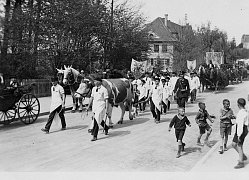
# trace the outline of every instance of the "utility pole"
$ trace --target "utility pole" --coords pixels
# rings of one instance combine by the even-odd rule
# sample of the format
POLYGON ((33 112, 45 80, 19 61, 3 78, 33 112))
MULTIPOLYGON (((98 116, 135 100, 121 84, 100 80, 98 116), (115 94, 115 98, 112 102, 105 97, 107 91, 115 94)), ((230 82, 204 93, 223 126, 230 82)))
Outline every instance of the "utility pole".
POLYGON ((114 9, 114 0, 112 0, 111 3, 111 12, 110 27, 110 35, 109 50, 109 62, 113 64, 111 65, 114 65, 114 60, 112 55, 113 53, 112 54, 113 48, 113 25, 114 9))

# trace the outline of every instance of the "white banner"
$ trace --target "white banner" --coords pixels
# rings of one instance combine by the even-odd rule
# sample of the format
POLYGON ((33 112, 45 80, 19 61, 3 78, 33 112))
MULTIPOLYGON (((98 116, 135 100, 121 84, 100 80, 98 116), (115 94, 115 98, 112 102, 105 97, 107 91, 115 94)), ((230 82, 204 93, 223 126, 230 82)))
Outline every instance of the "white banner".
POLYGON ((206 62, 208 65, 211 60, 213 64, 218 66, 219 68, 221 64, 224 64, 223 59, 223 53, 221 52, 206 52, 206 62))
POLYGON ((136 72, 145 73, 147 66, 147 61, 142 61, 140 62, 133 59, 132 58, 131 67, 131 72, 136 72))
POLYGON ((196 67, 196 60, 192 60, 192 61, 187 60, 187 68, 191 71, 193 71, 196 67))

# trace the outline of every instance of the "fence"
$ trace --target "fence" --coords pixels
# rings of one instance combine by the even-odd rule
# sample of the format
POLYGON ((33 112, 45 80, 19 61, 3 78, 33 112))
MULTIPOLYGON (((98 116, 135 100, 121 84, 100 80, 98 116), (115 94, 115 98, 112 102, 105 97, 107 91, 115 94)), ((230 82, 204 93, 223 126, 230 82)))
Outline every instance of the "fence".
POLYGON ((51 86, 51 82, 47 79, 23 79, 21 83, 22 85, 26 85, 34 83, 35 85, 34 87, 33 85, 33 89, 32 93, 37 97, 40 97, 51 96, 51 89, 50 91, 51 86))

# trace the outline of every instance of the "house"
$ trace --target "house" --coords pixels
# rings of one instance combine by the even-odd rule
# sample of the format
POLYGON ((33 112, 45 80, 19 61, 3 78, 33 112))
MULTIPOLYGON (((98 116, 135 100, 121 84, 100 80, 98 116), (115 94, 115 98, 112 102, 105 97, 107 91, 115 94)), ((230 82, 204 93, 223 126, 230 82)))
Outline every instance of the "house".
POLYGON ((243 48, 248 49, 249 49, 249 35, 246 35, 244 34, 241 39, 241 42, 243 46, 243 48))
POLYGON ((172 71, 173 59, 173 54, 174 44, 178 42, 182 35, 182 30, 184 26, 182 26, 168 20, 168 15, 166 14, 164 18, 159 17, 150 23, 146 25, 146 29, 148 33, 150 50, 148 53, 148 59, 149 57, 148 63, 152 66, 158 65, 162 68, 163 72, 167 70, 172 71))

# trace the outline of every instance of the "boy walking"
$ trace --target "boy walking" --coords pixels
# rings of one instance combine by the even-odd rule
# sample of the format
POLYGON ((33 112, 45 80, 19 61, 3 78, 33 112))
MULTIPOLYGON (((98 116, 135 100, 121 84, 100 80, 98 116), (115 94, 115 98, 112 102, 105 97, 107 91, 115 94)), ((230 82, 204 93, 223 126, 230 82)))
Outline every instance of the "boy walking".
POLYGON ((198 124, 200 133, 197 140, 197 145, 201 146, 203 145, 200 141, 203 134, 207 131, 207 134, 205 139, 204 141, 206 145, 208 143, 208 139, 212 131, 212 129, 207 122, 206 119, 210 119, 209 120, 212 124, 214 121, 210 116, 206 109, 205 103, 201 102, 199 102, 199 110, 197 114, 195 119, 197 124, 198 124))
POLYGON ((178 144, 178 150, 176 158, 179 158, 181 155, 181 151, 184 151, 185 142, 184 144, 182 141, 186 128, 186 123, 190 128, 191 126, 191 124, 187 117, 185 115, 185 111, 183 107, 178 109, 178 115, 175 115, 174 117, 171 121, 169 125, 169 131, 171 131, 171 129, 174 125, 175 130, 175 134, 178 144))
POLYGON ((221 143, 219 153, 222 154, 223 154, 223 152, 228 150, 227 147, 228 135, 231 135, 232 125, 232 121, 230 120, 235 118, 232 109, 230 107, 230 101, 228 99, 224 99, 223 102, 223 107, 220 112, 220 127, 221 143))
POLYGON ((237 100, 237 104, 240 110, 239 111, 236 118, 236 132, 235 132, 232 144, 233 148, 238 152, 239 156, 239 160, 238 164, 233 168, 237 169, 245 167, 244 166, 244 161, 248 160, 247 159, 246 155, 244 154, 243 147, 244 140, 248 133, 248 123, 249 125, 248 118, 248 112, 245 108, 246 102, 244 98, 240 98, 237 100))

